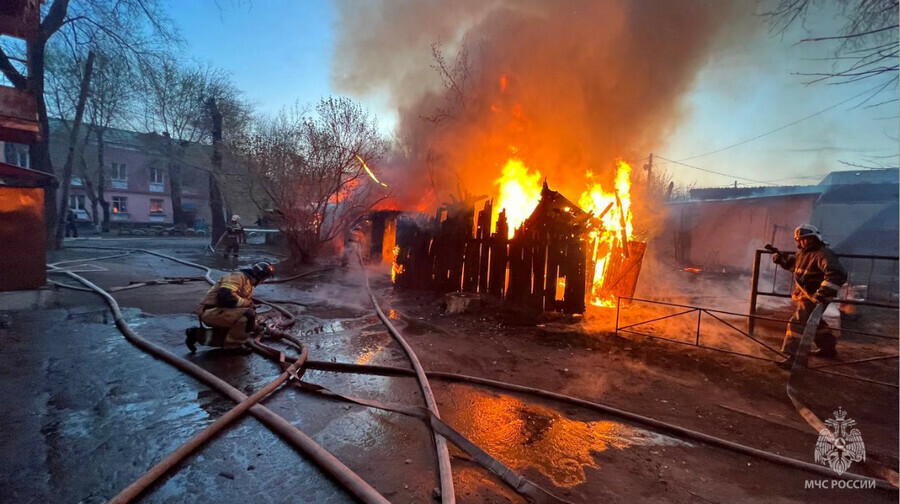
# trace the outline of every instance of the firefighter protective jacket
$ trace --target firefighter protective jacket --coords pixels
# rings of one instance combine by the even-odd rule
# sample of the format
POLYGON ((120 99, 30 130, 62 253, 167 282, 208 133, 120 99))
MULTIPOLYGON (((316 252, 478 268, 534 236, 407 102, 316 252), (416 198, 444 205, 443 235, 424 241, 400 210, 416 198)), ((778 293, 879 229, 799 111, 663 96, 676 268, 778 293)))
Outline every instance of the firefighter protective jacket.
POLYGON ((202 309, 208 309, 213 307, 228 308, 251 307, 254 288, 249 278, 243 273, 237 272, 226 275, 210 288, 201 302, 202 309))
POLYGON ((832 250, 820 242, 818 242, 804 249, 799 250, 796 254, 779 253, 772 259, 785 269, 793 272, 794 284, 792 292, 792 300, 809 299, 815 302, 831 301, 836 295, 839 289, 847 279, 847 273, 832 250))

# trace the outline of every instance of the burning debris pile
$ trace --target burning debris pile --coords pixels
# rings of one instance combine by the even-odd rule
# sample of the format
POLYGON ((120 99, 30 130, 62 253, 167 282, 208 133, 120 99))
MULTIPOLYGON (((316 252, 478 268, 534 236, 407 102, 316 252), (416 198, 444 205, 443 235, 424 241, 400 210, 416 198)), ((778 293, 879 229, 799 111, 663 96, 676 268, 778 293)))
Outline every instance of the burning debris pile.
POLYGON ((416 289, 474 292, 501 297, 512 303, 538 310, 583 314, 587 302, 599 306, 614 306, 617 296, 632 296, 636 284, 646 244, 633 240, 631 227, 629 165, 618 162, 617 189, 608 194, 597 183, 580 197, 581 208, 548 186, 546 181, 541 185, 523 169, 520 161, 511 159, 498 182, 500 193, 496 205, 489 199, 475 218, 475 198, 465 197, 443 206, 429 219, 401 216, 396 223, 396 243, 392 277, 397 286, 416 289))

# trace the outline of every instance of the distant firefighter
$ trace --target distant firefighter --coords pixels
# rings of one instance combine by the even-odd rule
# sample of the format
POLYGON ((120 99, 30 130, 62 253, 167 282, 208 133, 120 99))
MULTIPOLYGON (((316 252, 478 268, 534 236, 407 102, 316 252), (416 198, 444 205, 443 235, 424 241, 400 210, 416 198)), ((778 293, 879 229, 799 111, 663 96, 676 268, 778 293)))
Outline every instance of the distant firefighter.
POLYGON ((200 326, 187 329, 185 343, 192 352, 196 351, 197 344, 215 347, 236 348, 243 346, 256 326, 256 316, 252 298, 255 286, 274 276, 275 267, 266 262, 259 262, 252 266, 245 267, 220 279, 206 294, 196 312, 199 314, 200 326))
POLYGON ((239 252, 239 247, 240 243, 246 243, 246 236, 243 228, 240 223, 240 217, 237 215, 233 215, 230 222, 227 227, 225 238, 225 247, 224 258, 228 258, 229 254, 231 254, 233 258, 237 259, 239 252))
POLYGON ((363 247, 365 240, 365 235, 363 230, 358 224, 350 232, 346 240, 341 261, 343 267, 347 266, 352 262, 358 262, 364 252, 363 247))
MULTIPOLYGON (((847 279, 847 273, 832 250, 828 247, 817 228, 809 224, 804 224, 795 229, 794 236, 798 249, 796 253, 777 252, 772 261, 793 273, 794 284, 791 297, 795 302, 795 310, 788 324, 783 342, 782 351, 789 355, 788 365, 792 363, 793 358, 799 348, 799 343, 807 321, 816 305, 822 304, 826 305, 834 299, 839 289, 847 279)), ((824 357, 833 358, 837 356, 836 339, 824 321, 820 321, 814 341, 819 350, 814 353, 824 357)))

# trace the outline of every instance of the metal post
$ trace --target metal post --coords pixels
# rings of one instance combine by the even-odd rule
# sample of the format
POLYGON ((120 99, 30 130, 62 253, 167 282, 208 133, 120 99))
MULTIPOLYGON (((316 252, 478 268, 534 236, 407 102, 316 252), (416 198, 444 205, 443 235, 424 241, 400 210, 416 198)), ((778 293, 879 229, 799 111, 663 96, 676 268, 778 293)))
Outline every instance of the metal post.
POLYGON ((615 328, 616 330, 616 335, 618 335, 619 323, 619 314, 621 303, 621 297, 616 296, 617 301, 616 322, 615 328))
POLYGON ((698 315, 697 325, 696 340, 696 346, 700 347, 699 343, 700 339, 701 319, 703 310, 702 309, 698 309, 697 311, 698 315))
POLYGON ((755 250, 751 282, 751 288, 749 309, 748 332, 750 335, 754 335, 755 323, 755 316, 757 313, 757 299, 759 278, 762 250, 755 250))

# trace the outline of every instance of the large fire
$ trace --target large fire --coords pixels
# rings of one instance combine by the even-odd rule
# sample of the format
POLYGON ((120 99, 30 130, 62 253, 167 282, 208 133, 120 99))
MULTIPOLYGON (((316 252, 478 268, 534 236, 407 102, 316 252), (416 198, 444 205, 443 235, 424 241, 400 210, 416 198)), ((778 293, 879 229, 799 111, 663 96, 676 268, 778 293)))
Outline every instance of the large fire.
MULTIPOLYGON (((627 243, 633 239, 633 216, 631 210, 631 166, 620 159, 617 163, 617 169, 614 192, 607 192, 598 184, 593 184, 579 197, 579 204, 585 212, 590 212, 599 220, 589 233, 593 245, 592 257, 595 267, 590 299, 591 303, 598 306, 613 307, 616 302, 615 297, 601 297, 599 294, 603 286, 607 267, 613 254, 627 254, 627 243)), ((588 180, 592 178, 588 172, 588 180)))
MULTIPOLYGON (((633 230, 631 206, 631 166, 620 160, 616 164, 617 169, 614 186, 611 191, 604 190, 600 183, 594 182, 592 172, 586 174, 588 188, 579 198, 578 203, 584 211, 594 215, 589 233, 592 261, 595 265, 590 297, 591 304, 608 307, 615 306, 616 301, 613 296, 604 297, 600 295, 612 254, 624 254, 627 250, 627 243, 633 239, 633 230)), ((541 173, 536 170, 529 170, 519 158, 509 158, 502 170, 502 174, 493 184, 499 188, 495 212, 505 208, 509 229, 509 238, 513 237, 515 231, 533 212, 541 197, 541 173)))
MULTIPOLYGON (((535 209, 541 197, 541 173, 537 171, 530 172, 521 160, 516 158, 509 158, 502 170, 502 175, 494 183, 498 188, 497 204, 495 208, 497 213, 501 209, 506 209, 506 215, 509 228, 509 238, 513 237, 515 229, 525 221, 535 209)), ((496 223, 497 214, 493 218, 496 223)))

